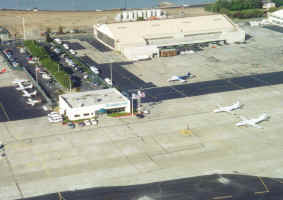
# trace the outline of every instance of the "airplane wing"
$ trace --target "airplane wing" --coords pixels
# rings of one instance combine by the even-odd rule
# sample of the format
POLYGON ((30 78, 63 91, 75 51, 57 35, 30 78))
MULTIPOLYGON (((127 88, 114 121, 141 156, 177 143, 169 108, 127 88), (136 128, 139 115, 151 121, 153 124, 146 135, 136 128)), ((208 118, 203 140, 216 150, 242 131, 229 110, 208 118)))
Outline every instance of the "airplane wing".
POLYGON ((253 127, 261 129, 262 127, 256 124, 251 124, 253 127))

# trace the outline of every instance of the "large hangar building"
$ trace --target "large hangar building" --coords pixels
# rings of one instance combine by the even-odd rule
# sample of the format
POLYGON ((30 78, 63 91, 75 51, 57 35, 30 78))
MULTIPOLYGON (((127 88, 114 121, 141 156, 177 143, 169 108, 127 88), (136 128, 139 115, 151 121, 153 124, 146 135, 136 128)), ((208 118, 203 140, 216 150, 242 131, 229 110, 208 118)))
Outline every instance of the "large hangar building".
POLYGON ((283 9, 270 13, 268 13, 268 21, 272 24, 283 27, 283 9))
POLYGON ((118 23, 94 25, 94 36, 101 42, 112 49, 122 52, 122 54, 130 60, 136 60, 149 58, 159 54, 160 48, 169 47, 175 47, 179 45, 195 44, 220 41, 224 41, 228 43, 241 42, 245 41, 245 32, 242 30, 225 15, 207 15, 209 16, 204 16, 180 18, 160 20, 142 21, 118 23))

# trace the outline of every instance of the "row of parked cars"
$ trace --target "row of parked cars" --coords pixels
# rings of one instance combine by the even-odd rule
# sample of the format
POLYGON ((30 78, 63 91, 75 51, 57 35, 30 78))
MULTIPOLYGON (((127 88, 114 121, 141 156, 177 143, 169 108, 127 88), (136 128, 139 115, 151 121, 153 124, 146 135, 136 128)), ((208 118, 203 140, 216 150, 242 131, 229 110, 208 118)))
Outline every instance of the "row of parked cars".
POLYGON ((69 51, 72 55, 76 55, 76 51, 70 48, 68 44, 62 42, 61 39, 57 38, 56 39, 55 37, 54 42, 63 46, 64 48, 65 49, 69 51))
MULTIPOLYGON (((52 112, 48 114, 48 121, 51 123, 58 123, 63 122, 63 116, 57 112, 52 112)), ((92 118, 92 119, 85 120, 81 122, 80 121, 77 125, 80 127, 95 125, 98 125, 98 120, 92 118)), ((73 128, 77 127, 76 126, 75 123, 71 122, 69 122, 67 123, 68 127, 73 128)))
MULTIPOLYGON (((64 59, 64 62, 68 64, 67 65, 71 67, 76 71, 83 73, 83 70, 78 66, 74 63, 73 63, 72 59, 68 58, 69 57, 65 55, 62 54, 61 53, 61 57, 63 55, 64 59)), ((63 46, 64 49, 69 50, 72 55, 76 54, 73 50, 69 48, 68 44, 62 42, 62 40, 58 38, 55 38, 54 41, 56 43, 63 46)), ((89 66, 90 71, 96 75, 99 75, 100 73, 100 71, 97 66, 89 66)), ((105 78, 104 80, 108 85, 112 86, 113 83, 112 82, 110 78, 105 78)), ((85 80, 87 78, 89 77, 86 75, 84 75, 85 80)), ((59 50, 57 54, 60 54, 59 50)))
POLYGON ((4 54, 7 58, 10 63, 13 67, 18 67, 19 65, 19 64, 16 58, 14 58, 13 53, 14 52, 10 49, 5 49, 3 52, 4 54))

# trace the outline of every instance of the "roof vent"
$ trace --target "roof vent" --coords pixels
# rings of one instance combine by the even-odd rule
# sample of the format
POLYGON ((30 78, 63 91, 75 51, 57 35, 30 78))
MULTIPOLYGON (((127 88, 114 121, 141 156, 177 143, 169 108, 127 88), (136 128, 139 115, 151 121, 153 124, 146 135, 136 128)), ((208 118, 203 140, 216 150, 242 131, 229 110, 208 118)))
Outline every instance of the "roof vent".
POLYGON ((84 103, 81 103, 81 107, 85 106, 84 105, 84 103))

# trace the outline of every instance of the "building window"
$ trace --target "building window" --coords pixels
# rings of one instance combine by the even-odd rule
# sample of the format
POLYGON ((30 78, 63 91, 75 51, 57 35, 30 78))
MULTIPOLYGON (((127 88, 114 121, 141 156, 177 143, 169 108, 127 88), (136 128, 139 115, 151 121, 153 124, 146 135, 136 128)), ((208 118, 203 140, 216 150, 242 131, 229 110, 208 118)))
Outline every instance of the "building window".
POLYGON ((125 107, 123 107, 119 108, 107 109, 107 113, 109 114, 113 113, 124 112, 125 111, 125 107))
POLYGON ((85 116, 89 116, 91 114, 87 113, 82 114, 85 116))
POLYGON ((75 118, 80 117, 80 115, 74 115, 75 118))

